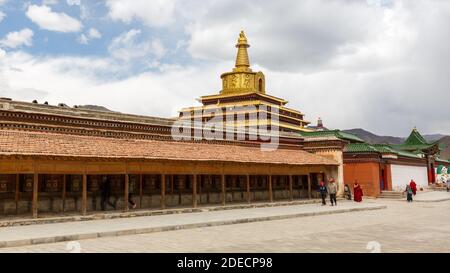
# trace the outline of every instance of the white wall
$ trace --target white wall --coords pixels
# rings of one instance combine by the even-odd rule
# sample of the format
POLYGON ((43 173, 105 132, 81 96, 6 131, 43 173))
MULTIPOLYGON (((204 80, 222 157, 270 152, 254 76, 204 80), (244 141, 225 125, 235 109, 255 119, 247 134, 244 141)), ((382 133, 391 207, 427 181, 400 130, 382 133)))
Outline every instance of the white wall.
POLYGON ((395 191, 404 191, 406 187, 406 184, 409 184, 410 180, 413 179, 417 185, 418 191, 420 187, 428 187, 428 183, 427 168, 426 166, 415 166, 397 165, 391 164, 392 182, 392 189, 395 191))

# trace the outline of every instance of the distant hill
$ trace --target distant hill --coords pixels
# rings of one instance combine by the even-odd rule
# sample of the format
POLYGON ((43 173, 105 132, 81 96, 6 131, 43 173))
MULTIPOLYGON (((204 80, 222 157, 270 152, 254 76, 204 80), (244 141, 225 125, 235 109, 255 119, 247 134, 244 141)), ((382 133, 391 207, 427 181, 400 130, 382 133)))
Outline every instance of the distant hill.
POLYGON ((360 128, 355 129, 343 130, 345 132, 351 133, 356 135, 367 142, 371 144, 381 143, 390 144, 400 144, 404 142, 405 138, 390 136, 380 136, 360 128))
POLYGON ((440 134, 431 134, 429 135, 423 135, 424 138, 429 142, 434 142, 434 141, 442 139, 444 137, 446 137, 446 135, 440 134))
MULTIPOLYGON (((403 137, 385 136, 380 136, 360 128, 344 130, 342 131, 346 132, 351 133, 356 135, 365 141, 371 144, 381 143, 390 144, 401 144, 407 139, 403 137)), ((438 140, 440 144, 444 147, 441 153, 440 157, 444 159, 450 159, 450 136, 439 134, 432 134, 428 135, 422 135, 428 142, 432 142, 438 140)))
POLYGON ((446 136, 442 138, 438 141, 445 147, 441 152, 441 153, 440 157, 444 159, 450 159, 450 136, 446 136))

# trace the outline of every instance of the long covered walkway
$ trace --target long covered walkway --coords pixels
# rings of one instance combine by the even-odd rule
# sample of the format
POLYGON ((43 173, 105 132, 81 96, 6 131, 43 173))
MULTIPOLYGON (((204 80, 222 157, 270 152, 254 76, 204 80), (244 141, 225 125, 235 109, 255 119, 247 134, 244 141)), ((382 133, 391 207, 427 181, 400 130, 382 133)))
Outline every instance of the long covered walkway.
POLYGON ((84 215, 91 212, 114 210, 128 211, 130 209, 160 209, 204 205, 224 205, 232 203, 247 203, 267 201, 290 200, 306 200, 316 197, 316 184, 322 173, 312 173, 301 175, 222 175, 188 174, 128 174, 120 175, 96 174, 92 175, 60 174, 14 174, 0 175, 0 183, 5 184, 6 190, 1 194, 0 209, 2 216, 22 215, 31 214, 35 217, 40 213, 68 213, 78 211, 84 215), (108 182, 110 189, 105 189, 108 182))
POLYGON ((246 145, 128 139, 72 135, 28 131, 0 130, 0 217, 29 214, 36 218, 42 213, 54 213, 77 212, 83 215, 92 212, 104 210, 155 209, 192 206, 207 204, 223 205, 233 203, 285 200, 297 200, 314 198, 318 181, 337 174, 338 163, 330 159, 309 153, 302 150, 281 148, 273 151, 263 151, 258 146, 246 145))

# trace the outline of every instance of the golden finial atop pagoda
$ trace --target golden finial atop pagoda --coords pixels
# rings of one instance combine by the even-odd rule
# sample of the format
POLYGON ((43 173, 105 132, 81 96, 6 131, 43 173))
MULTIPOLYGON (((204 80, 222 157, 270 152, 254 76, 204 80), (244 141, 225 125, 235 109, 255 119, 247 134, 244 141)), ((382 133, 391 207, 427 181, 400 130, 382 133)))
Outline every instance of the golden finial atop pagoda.
POLYGON ((235 68, 230 72, 224 73, 221 76, 223 84, 222 87, 221 94, 239 93, 252 92, 256 92, 265 93, 265 78, 263 72, 253 72, 250 68, 250 64, 247 50, 250 46, 245 35, 244 31, 241 31, 236 46, 238 49, 236 60, 235 68))
POLYGON ((234 71, 251 71, 250 66, 250 64, 247 50, 250 46, 245 35, 244 31, 241 31, 239 35, 238 42, 235 46, 239 49, 238 50, 235 67, 234 71))

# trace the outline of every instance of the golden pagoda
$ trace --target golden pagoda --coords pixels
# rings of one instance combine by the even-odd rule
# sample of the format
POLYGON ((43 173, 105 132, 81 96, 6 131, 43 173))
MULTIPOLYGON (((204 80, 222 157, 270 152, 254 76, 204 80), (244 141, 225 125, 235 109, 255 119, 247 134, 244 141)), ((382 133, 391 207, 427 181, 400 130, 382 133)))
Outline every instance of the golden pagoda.
POLYGON ((243 31, 240 32, 236 48, 238 49, 235 66, 231 72, 226 72, 221 75, 222 83, 222 89, 219 94, 203 96, 198 99, 204 106, 184 108, 180 112, 179 119, 188 119, 206 122, 213 118, 217 118, 218 112, 221 116, 225 126, 229 128, 246 128, 260 126, 277 126, 280 131, 295 132, 311 130, 305 127, 311 122, 304 120, 304 114, 298 111, 284 107, 289 101, 266 94, 265 85, 265 75, 261 72, 256 72, 252 71, 247 50, 250 46, 243 31), (278 116, 275 120, 270 117, 274 115, 278 116), (245 119, 236 118, 239 115, 245 119))

